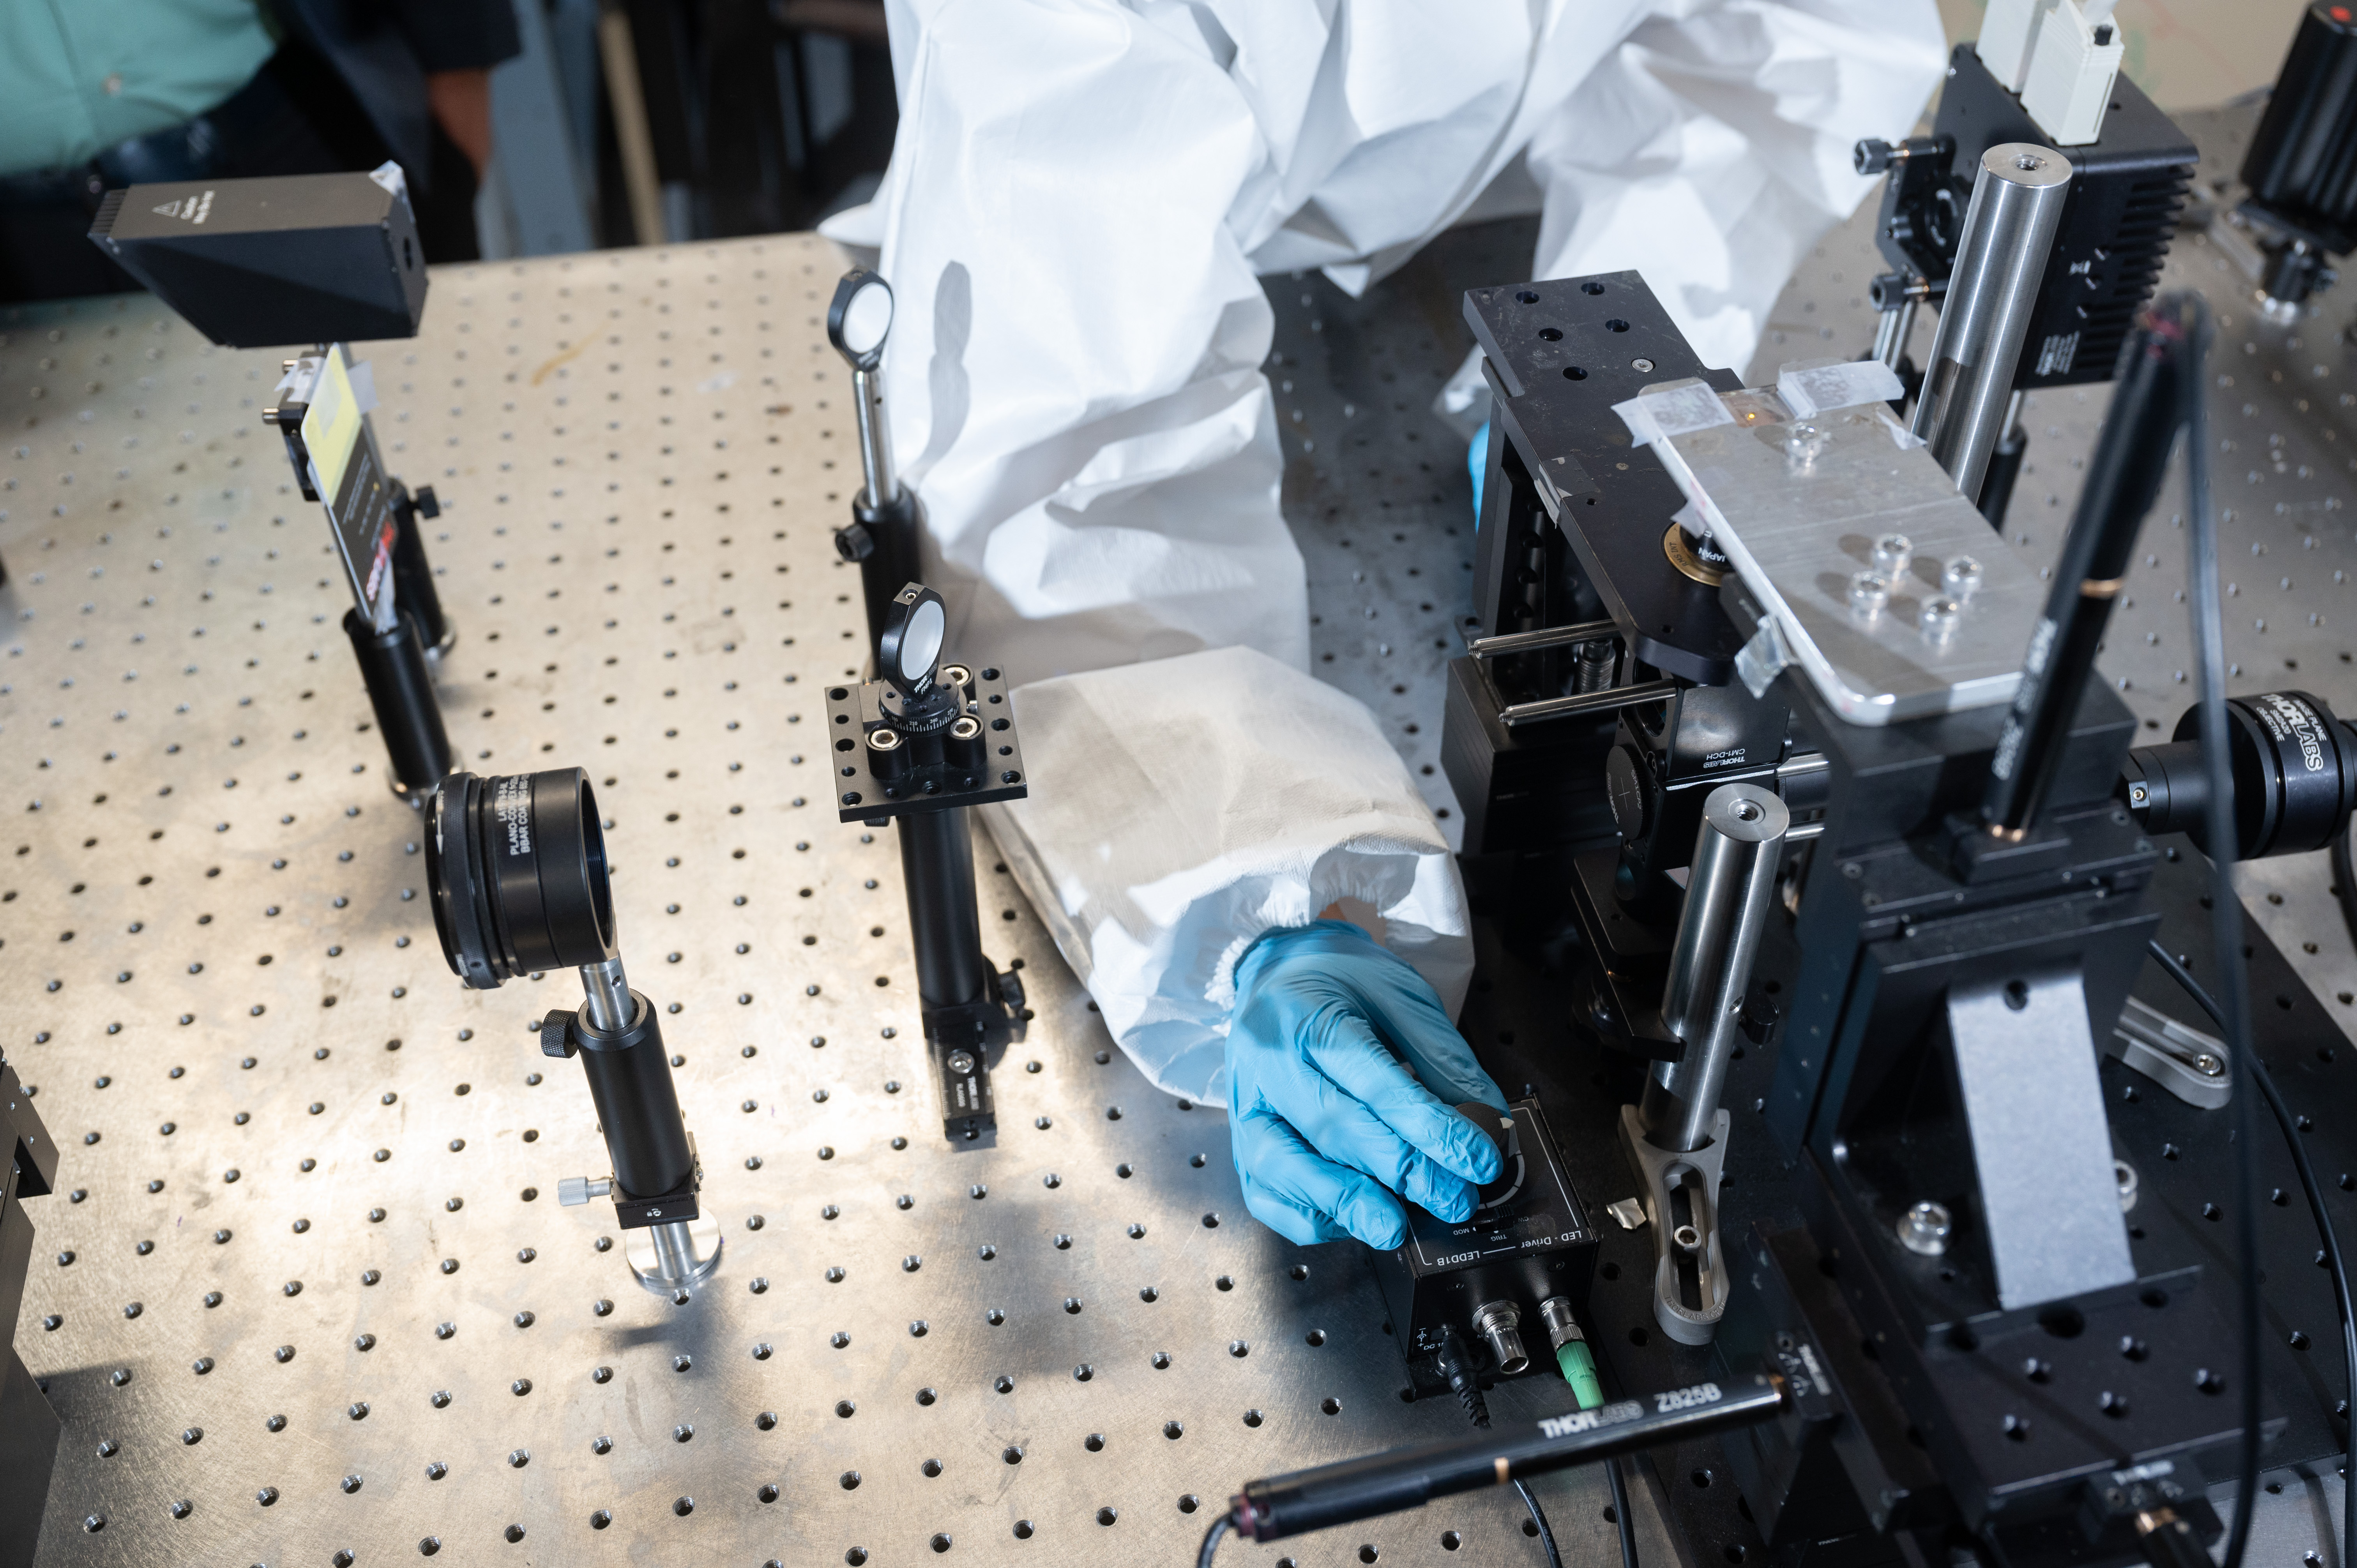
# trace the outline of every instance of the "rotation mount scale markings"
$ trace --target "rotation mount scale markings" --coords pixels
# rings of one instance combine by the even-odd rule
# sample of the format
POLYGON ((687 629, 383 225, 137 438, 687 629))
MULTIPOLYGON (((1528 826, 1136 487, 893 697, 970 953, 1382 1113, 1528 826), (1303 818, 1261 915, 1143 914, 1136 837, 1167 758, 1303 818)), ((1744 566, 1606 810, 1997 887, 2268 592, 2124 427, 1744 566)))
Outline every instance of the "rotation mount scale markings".
MULTIPOLYGON (((619 1561, 671 1552, 738 1563, 1181 1561, 1229 1490, 1250 1476, 1463 1428, 1451 1401, 1407 1406, 1372 1275, 1349 1245, 1295 1250, 1248 1219, 1218 1114, 1157 1094, 1126 1064, 987 849, 979 866, 993 958, 1021 958, 1036 1018, 1000 1071, 1000 1147, 952 1155, 927 1097, 897 861, 888 838, 834 822, 818 727, 823 690, 859 662, 857 580, 828 539, 858 474, 850 406, 819 319, 842 256, 816 239, 783 238, 441 271, 417 340, 372 346, 388 464, 444 499, 428 543, 458 636, 441 690, 461 765, 482 773, 583 764, 608 813, 619 920, 641 989, 657 997, 728 1250, 715 1284, 684 1308, 636 1289, 598 1211, 556 1206, 558 1178, 604 1170, 587 1098, 530 1032, 572 977, 468 993, 445 969, 427 906, 420 820, 385 790, 382 749, 336 619, 344 604, 325 529, 259 418, 281 356, 215 350, 144 295, 0 312, 0 547, 12 573, 0 662, 0 789, 17 826, 0 848, 0 983, 17 1062, 63 1151, 59 1194, 30 1208, 38 1239, 16 1341, 67 1425, 41 1541, 44 1563, 256 1563, 619 1561)), ((1287 1545, 1298 1563, 1536 1553, 1506 1495, 1287 1545)), ((1544 1487, 1567 1551, 1608 1548, 1600 1484, 1572 1477, 1544 1487)), ((1498 1400, 1501 1414, 1555 1404, 1534 1381, 1498 1400)))

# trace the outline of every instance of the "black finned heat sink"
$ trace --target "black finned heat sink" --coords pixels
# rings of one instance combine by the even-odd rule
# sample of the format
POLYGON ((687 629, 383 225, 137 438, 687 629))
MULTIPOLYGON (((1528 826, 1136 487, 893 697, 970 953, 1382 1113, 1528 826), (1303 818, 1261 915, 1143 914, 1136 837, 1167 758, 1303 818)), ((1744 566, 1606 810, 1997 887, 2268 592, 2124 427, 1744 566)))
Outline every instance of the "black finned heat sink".
MULTIPOLYGON (((2120 76, 2096 143, 2058 149, 2073 166, 2073 178, 2013 385, 2022 390, 2108 381, 2136 313, 2150 296, 2199 159, 2192 142, 2125 76, 2120 76)), ((2009 141, 2052 145, 2016 97, 1993 78, 1968 42, 1954 49, 1934 124, 1934 134, 1952 137, 1955 149, 1949 182, 1958 215, 1967 203, 1983 153, 2009 141)), ((1895 242, 1887 209, 1878 244, 1894 265, 1911 272, 1917 263, 1895 242)))

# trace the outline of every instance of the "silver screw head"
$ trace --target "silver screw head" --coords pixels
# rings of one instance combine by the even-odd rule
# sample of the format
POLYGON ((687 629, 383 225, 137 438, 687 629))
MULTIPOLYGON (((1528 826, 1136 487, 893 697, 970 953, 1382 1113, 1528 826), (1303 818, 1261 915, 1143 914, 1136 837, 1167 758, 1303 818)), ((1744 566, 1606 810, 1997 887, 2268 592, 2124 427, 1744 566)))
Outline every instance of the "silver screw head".
POLYGON ((1787 433, 1784 443, 1785 454, 1795 463, 1805 466, 1813 462, 1826 448, 1831 439, 1829 434, 1815 424, 1804 421, 1793 424, 1787 433))
POLYGON ((1890 580, 1876 571, 1865 570, 1852 574, 1848 583, 1847 602, 1853 614, 1869 619, 1879 615, 1888 605, 1890 590, 1890 580))
POLYGON ((1912 1204, 1896 1228, 1899 1240, 1909 1250, 1924 1256, 1938 1256, 1944 1252, 1953 1229, 1950 1210, 1939 1202, 1925 1200, 1912 1204))

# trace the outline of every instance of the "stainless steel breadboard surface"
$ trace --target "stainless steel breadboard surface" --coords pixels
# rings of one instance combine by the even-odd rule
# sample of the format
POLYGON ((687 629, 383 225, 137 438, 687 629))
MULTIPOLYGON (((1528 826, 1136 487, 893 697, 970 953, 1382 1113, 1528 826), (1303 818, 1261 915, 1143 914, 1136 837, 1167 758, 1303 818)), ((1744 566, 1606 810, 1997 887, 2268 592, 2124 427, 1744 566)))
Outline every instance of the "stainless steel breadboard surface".
MULTIPOLYGON (((811 732, 860 650, 856 579, 830 546, 858 475, 846 372, 823 342, 822 311, 845 260, 816 239, 791 237, 437 271, 418 338, 357 348, 373 364, 388 466, 443 501, 426 540, 458 639, 439 680, 462 765, 485 774, 582 764, 597 787, 632 982, 658 1002, 726 1251, 716 1282, 683 1307, 633 1283, 608 1208, 559 1208, 557 1180, 607 1170, 579 1067, 539 1055, 532 1021, 579 998, 569 973, 468 993, 445 968, 428 909, 420 820, 393 798, 340 618, 349 602, 318 510, 295 493, 283 446, 260 422, 282 356, 215 350, 146 296, 0 311, 0 1028, 62 1151, 59 1192, 27 1205, 38 1234, 16 1342, 66 1423, 40 1549, 46 1565, 647 1563, 1180 1562, 1245 1478, 1467 1429, 1453 1401, 1408 1404, 1373 1279, 1354 1245, 1293 1249, 1243 1212, 1219 1112, 1155 1093, 1126 1063, 978 834, 990 955, 1021 961, 1036 1017, 998 1069, 999 1147, 952 1154, 929 1096, 892 835, 834 823, 811 732)), ((1225 1546, 1241 1563, 1536 1562, 1519 1504, 1502 1489, 1275 1547, 1225 1546)), ((1611 1550, 1599 1480, 1561 1477, 1540 1486, 1574 1561, 1611 1550)), ((1554 1412, 1562 1386, 1533 1379, 1496 1396, 1500 1416, 1554 1412)))

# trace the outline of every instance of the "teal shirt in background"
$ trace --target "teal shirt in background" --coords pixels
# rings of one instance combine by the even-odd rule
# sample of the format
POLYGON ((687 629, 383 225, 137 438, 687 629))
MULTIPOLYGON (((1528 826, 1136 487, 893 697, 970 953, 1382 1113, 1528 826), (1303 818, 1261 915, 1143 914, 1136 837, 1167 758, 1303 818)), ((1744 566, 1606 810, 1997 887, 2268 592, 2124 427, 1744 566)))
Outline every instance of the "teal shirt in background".
POLYGON ((0 175, 83 163, 118 142, 184 123, 218 106, 249 81, 277 48, 254 0, 0 0, 0 175))

